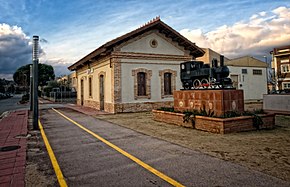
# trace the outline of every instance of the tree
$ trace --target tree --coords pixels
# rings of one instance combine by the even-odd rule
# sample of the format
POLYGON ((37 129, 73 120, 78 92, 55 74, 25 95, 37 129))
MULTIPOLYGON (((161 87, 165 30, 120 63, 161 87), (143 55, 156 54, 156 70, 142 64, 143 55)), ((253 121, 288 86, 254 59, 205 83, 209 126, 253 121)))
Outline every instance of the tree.
MULTIPOLYGON (((50 65, 38 63, 38 78, 39 86, 43 86, 48 84, 46 83, 50 80, 53 80, 55 77, 54 70, 52 66, 50 65)), ((30 65, 32 64, 29 64, 22 66, 16 70, 16 71, 13 76, 14 81, 19 85, 24 86, 28 86, 30 82, 30 65)))

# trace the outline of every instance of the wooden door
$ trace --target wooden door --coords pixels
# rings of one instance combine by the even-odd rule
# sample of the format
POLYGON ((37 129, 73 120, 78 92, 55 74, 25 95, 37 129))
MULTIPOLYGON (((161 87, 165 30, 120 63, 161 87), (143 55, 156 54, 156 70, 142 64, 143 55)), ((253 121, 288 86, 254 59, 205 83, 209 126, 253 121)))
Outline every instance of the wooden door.
POLYGON ((99 81, 100 85, 99 83, 100 97, 100 110, 104 110, 104 77, 105 76, 101 75, 99 81))
POLYGON ((81 105, 85 104, 84 103, 84 82, 85 81, 81 80, 81 105))

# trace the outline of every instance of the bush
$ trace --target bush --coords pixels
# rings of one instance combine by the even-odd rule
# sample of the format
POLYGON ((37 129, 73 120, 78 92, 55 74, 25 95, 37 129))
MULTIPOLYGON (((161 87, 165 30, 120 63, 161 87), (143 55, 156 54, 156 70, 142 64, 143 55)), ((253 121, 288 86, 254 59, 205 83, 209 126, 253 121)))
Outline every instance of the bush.
POLYGON ((26 95, 23 95, 20 101, 21 104, 28 102, 29 100, 30 95, 28 94, 24 94, 26 95))

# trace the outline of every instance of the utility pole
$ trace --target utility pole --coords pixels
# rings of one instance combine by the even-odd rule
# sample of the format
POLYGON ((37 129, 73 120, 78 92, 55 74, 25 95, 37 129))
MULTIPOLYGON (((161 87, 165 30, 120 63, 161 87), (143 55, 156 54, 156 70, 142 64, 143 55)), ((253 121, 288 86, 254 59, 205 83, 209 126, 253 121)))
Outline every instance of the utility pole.
POLYGON ((35 130, 39 130, 38 121, 38 114, 39 116, 38 107, 38 73, 39 49, 38 50, 39 44, 39 37, 37 36, 33 36, 33 52, 32 56, 33 64, 33 108, 33 129, 35 130))

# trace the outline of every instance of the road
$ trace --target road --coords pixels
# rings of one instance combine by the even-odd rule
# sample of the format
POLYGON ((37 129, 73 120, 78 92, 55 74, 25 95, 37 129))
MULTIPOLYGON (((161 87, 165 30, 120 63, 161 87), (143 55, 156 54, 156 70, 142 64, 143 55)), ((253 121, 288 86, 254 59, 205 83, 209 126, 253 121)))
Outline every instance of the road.
POLYGON ((18 104, 18 103, 21 99, 22 95, 21 94, 17 94, 12 97, 7 99, 4 99, 0 100, 0 117, 1 115, 1 114, 7 111, 16 110, 20 110, 27 109, 25 110, 29 109, 29 104, 18 104))
MULTIPOLYGON (((29 102, 24 104, 19 104, 20 99, 21 101, 22 95, 23 94, 17 94, 12 97, 7 99, 4 99, 0 100, 0 117, 4 112, 8 111, 21 110, 28 110, 30 109, 30 105, 29 102)), ((54 108, 63 107, 64 105, 60 103, 44 103, 39 102, 39 109, 42 109, 54 107, 54 108)))
POLYGON ((173 186, 250 186, 289 186, 289 183, 268 175, 255 171, 253 171, 239 165, 221 160, 162 140, 148 136, 114 124, 94 118, 67 108, 60 108, 56 110, 48 109, 41 110, 41 115, 40 120, 58 162, 61 171, 68 186, 173 186), (68 116, 66 119, 61 115, 68 116))

